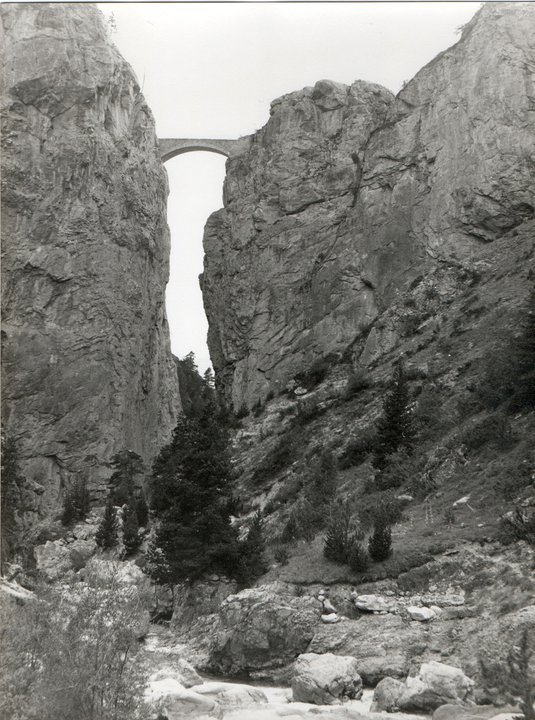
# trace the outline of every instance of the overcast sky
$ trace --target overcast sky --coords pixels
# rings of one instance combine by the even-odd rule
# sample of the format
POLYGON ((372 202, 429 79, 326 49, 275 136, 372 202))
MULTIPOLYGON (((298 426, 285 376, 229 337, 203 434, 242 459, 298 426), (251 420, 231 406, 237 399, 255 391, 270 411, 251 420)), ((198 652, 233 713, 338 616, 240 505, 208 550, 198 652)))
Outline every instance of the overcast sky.
MULTIPOLYGON (((268 122, 270 101, 284 94, 312 84, 324 78, 349 84, 358 79, 379 83, 396 93, 426 62, 458 40, 458 29, 474 15, 481 3, 462 2, 278 3, 142 3, 99 3, 105 15, 114 14, 117 32, 112 36, 121 53, 134 68, 155 118, 159 137, 234 138, 254 132, 268 122)), ((201 372, 209 365, 206 337, 207 325, 197 278, 202 269, 202 232, 209 213, 221 207, 225 157, 206 152, 195 152, 179 156, 166 163, 170 186, 168 219, 171 230, 171 273, 167 294, 167 307, 173 352, 180 357, 193 349, 201 372)))

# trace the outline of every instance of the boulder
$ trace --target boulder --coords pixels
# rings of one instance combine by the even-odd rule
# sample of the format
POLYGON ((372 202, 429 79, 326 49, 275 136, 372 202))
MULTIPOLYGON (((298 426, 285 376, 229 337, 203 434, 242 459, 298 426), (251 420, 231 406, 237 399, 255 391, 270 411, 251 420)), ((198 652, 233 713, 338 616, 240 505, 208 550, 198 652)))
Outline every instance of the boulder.
POLYGON ((425 607, 407 606, 407 612, 409 616, 412 620, 423 622, 428 622, 436 617, 436 612, 429 608, 425 607))
POLYGON ((234 675, 269 668, 281 667, 291 662, 301 653, 307 650, 320 617, 321 606, 318 601, 310 597, 297 598, 283 593, 269 585, 244 590, 227 598, 221 605, 216 626, 212 634, 208 665, 211 670, 221 674, 234 675))
POLYGON ((163 715, 169 720, 189 720, 193 718, 222 718, 223 714, 221 706, 210 697, 206 697, 189 689, 184 688, 178 681, 172 678, 150 681, 146 695, 146 699, 151 707, 157 712, 163 715))
POLYGON ((355 608, 363 612, 376 613, 385 613, 394 612, 396 609, 396 603, 390 598, 386 598, 382 596, 372 594, 362 595, 357 595, 356 593, 353 595, 355 608))
POLYGON ((211 699, 218 703, 223 708, 246 707, 251 705, 268 703, 268 699, 263 691, 257 688, 243 684, 220 682, 207 682, 191 688, 192 691, 211 699))
POLYGON ((328 653, 324 655, 320 655, 313 653, 306 653, 298 657, 294 667, 294 673, 291 684, 294 701, 313 703, 319 705, 329 705, 339 702, 344 699, 359 699, 362 694, 362 680, 358 672, 358 666, 355 658, 347 656, 339 656, 328 653))
POLYGON ((398 702, 406 688, 405 684, 399 680, 390 677, 386 677, 378 683, 374 690, 372 710, 375 711, 380 710, 384 710, 388 712, 392 712, 398 708, 398 702))
POLYGON ((95 552, 97 548, 95 539, 81 540, 74 540, 67 545, 63 540, 48 541, 43 545, 39 545, 34 548, 34 555, 37 569, 49 580, 53 581, 63 577, 68 571, 81 569, 95 552))
POLYGON ((471 702, 474 682, 465 675, 463 671, 455 667, 434 661, 422 664, 418 677, 407 677, 405 690, 398 700, 398 707, 404 711, 420 711, 429 712, 446 703, 455 704, 465 704, 471 702))

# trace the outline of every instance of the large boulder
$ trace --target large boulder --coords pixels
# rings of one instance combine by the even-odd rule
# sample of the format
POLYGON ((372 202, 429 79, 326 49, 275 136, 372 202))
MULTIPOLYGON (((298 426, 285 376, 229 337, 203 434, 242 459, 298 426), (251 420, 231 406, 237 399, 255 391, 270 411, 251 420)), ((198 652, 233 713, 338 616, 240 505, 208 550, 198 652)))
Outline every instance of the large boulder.
POLYGON ((294 667, 294 674, 291 684, 294 701, 313 703, 319 705, 328 705, 337 703, 344 699, 359 699, 362 694, 362 680, 358 672, 358 666, 355 658, 346 656, 338 656, 328 653, 324 655, 320 655, 313 653, 307 653, 299 656, 294 667))
POLYGON ((64 540, 47 541, 45 544, 34 547, 34 555, 37 569, 41 572, 46 579, 52 581, 57 580, 72 570, 76 571, 82 568, 95 552, 97 548, 95 539, 77 539, 67 544, 64 540))
POLYGON ((372 709, 375 711, 380 710, 384 710, 388 712, 392 712, 398 708, 398 701, 403 694, 406 688, 405 684, 399 680, 390 677, 386 677, 377 684, 374 691, 372 709))
POLYGON ((474 682, 469 678, 458 668, 435 661, 422 664, 418 677, 408 677, 405 684, 405 690, 397 702, 400 710, 407 711, 418 711, 429 712, 446 703, 455 704, 468 704, 472 702, 472 695, 474 682))
POLYGON ((191 688, 193 692, 195 692, 218 703, 221 707, 225 708, 246 707, 257 704, 263 704, 268 702, 266 695, 262 690, 248 685, 242 684, 222 682, 207 682, 191 688))
POLYGON ((213 633, 210 650, 209 666, 212 671, 228 675, 237 675, 266 668, 281 667, 293 661, 300 654, 307 650, 319 621, 321 609, 320 603, 312 598, 298 598, 284 594, 269 586, 244 590, 227 598, 221 605, 217 624, 213 633))

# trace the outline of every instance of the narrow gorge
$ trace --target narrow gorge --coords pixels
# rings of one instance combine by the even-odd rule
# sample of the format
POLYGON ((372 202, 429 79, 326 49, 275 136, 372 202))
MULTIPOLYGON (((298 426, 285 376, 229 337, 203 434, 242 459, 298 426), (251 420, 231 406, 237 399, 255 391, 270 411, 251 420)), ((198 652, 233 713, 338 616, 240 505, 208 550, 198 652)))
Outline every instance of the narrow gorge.
POLYGON ((335 720, 535 718, 535 394, 534 390, 535 8, 529 3, 484 3, 453 44, 428 63, 397 93, 361 79, 349 85, 324 79, 272 101, 268 123, 254 134, 226 140, 158 140, 154 120, 133 71, 115 47, 101 12, 93 4, 16 3, 0 6, 2 42, 2 541, 0 591, 1 660, 0 714, 22 720, 175 720, 216 717, 238 720, 315 717, 335 720), (164 161, 190 147, 227 154, 223 207, 206 219, 201 287, 209 328, 208 343, 215 376, 200 376, 191 357, 179 361, 171 353, 165 303, 170 244, 166 215, 168 187, 164 161))

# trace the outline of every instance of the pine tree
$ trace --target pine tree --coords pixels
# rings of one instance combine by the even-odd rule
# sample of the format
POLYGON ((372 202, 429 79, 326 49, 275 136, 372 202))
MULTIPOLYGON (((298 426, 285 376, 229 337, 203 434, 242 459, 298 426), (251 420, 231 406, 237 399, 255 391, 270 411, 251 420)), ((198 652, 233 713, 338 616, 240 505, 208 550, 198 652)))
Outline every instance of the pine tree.
POLYGON ((66 490, 64 497, 61 521, 64 526, 68 526, 72 523, 82 520, 86 517, 90 510, 90 497, 85 480, 77 479, 71 487, 66 490))
POLYGON ((139 526, 136 508, 136 504, 133 498, 131 498, 124 508, 123 521, 123 538, 124 556, 127 557, 135 553, 140 547, 142 539, 139 533, 139 526))
POLYGON ((254 516, 247 534, 244 540, 239 543, 240 566, 238 578, 243 586, 248 586, 267 571, 268 567, 265 554, 266 546, 264 535, 262 514, 259 510, 254 516))
POLYGON ((113 499, 117 505, 122 505, 126 504, 134 493, 135 483, 136 476, 141 474, 144 470, 143 462, 140 456, 136 453, 130 450, 123 450, 112 457, 111 464, 115 469, 110 478, 109 482, 112 489, 113 499))
POLYGON ((135 501, 137 519, 139 527, 146 527, 149 522, 149 510, 143 490, 141 490, 135 501))
POLYGON ((117 544, 118 530, 116 511, 111 497, 109 497, 105 508, 105 512, 96 534, 95 539, 98 546, 104 550, 112 548, 117 544))
POLYGON ((349 555, 348 562, 351 569, 355 572, 365 572, 368 568, 370 564, 370 559, 368 553, 364 547, 360 542, 356 541, 352 545, 349 555))
POLYGON ((334 506, 331 511, 324 541, 324 549, 323 553, 326 558, 338 563, 343 564, 348 563, 352 549, 355 543, 362 539, 362 533, 352 520, 351 510, 348 502, 341 502, 334 506))
POLYGON ((202 409, 199 415, 179 417, 171 443, 162 450, 154 465, 151 483, 151 508, 159 522, 151 541, 148 568, 155 581, 173 584, 186 580, 192 580, 212 571, 235 575, 238 565, 238 544, 236 530, 231 526, 230 517, 233 506, 231 487, 232 474, 226 433, 219 419, 218 409, 215 404, 213 390, 204 383, 202 409))
POLYGON ((16 513, 17 501, 23 481, 16 445, 13 439, 8 437, 2 431, 1 438, 1 449, 0 498, 1 504, 0 527, 1 532, 0 545, 0 575, 3 570, 4 564, 13 557, 16 547, 16 513))
POLYGON ((378 563, 389 558, 392 552, 391 529, 389 525, 381 522, 376 522, 373 532, 368 541, 368 549, 370 557, 378 563))
POLYGON ((403 363, 400 359, 396 364, 388 392, 383 403, 383 413, 377 424, 377 439, 374 453, 373 466, 381 471, 386 465, 388 456, 402 448, 409 452, 412 448, 414 434, 414 427, 413 416, 410 404, 409 387, 403 363))

